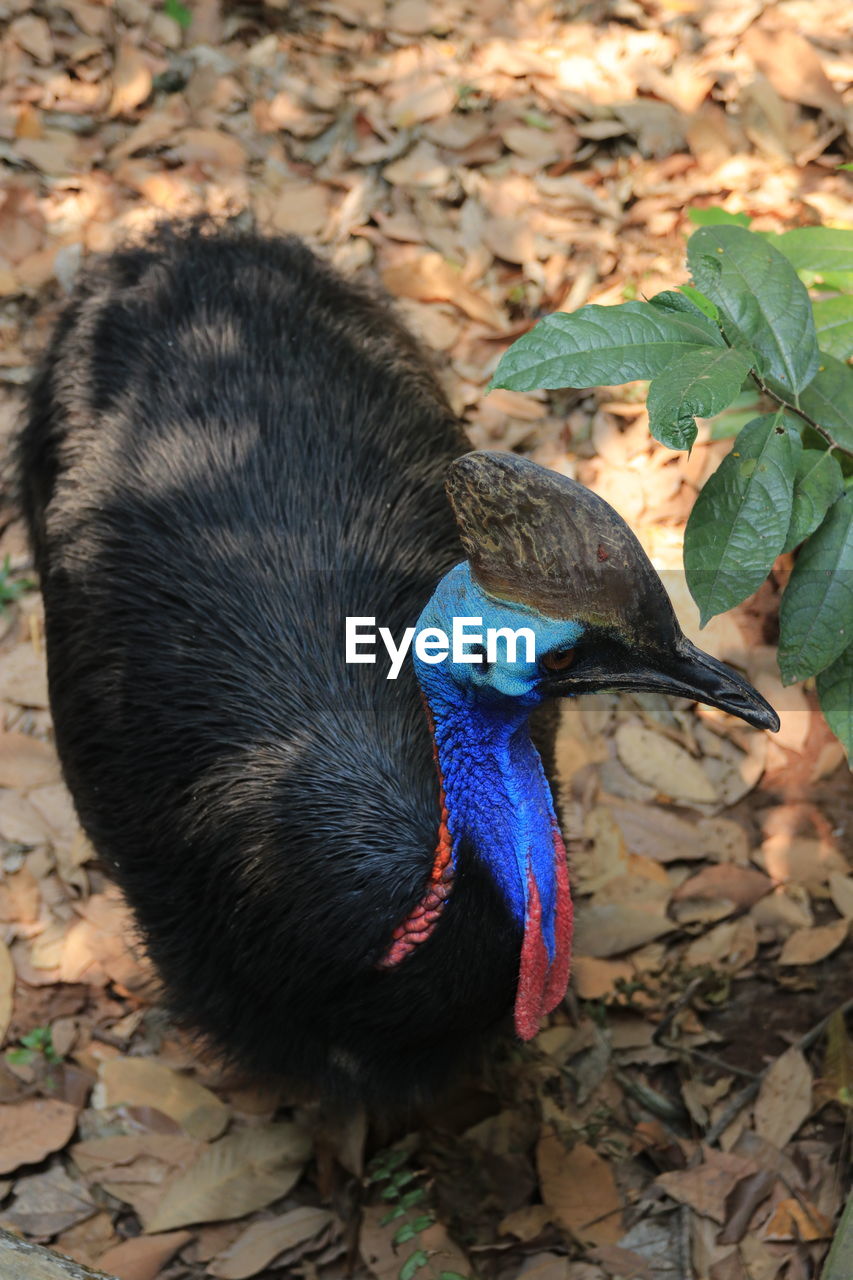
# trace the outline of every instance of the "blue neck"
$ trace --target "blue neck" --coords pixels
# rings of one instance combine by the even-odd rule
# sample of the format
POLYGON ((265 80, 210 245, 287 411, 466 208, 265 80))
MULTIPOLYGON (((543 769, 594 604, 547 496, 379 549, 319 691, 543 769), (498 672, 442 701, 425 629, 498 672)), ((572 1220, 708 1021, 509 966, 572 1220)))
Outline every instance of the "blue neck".
POLYGON ((534 873, 542 906, 542 930, 549 959, 553 959, 555 947, 554 926, 555 893, 554 868, 554 827, 556 820, 551 794, 538 753, 531 741, 528 724, 529 707, 521 707, 512 702, 483 704, 447 682, 439 689, 434 667, 426 669, 422 681, 433 718, 439 768, 443 779, 454 858, 461 842, 468 841, 476 854, 486 862, 516 921, 524 927, 527 902, 528 868, 534 873))

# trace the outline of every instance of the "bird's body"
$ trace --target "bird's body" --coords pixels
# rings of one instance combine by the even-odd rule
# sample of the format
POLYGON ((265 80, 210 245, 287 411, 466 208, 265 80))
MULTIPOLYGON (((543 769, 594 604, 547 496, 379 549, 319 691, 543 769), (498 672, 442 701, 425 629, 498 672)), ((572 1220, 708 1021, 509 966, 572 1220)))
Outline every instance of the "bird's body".
MULTIPOLYGON (((517 591, 502 603, 471 578, 443 486, 448 467, 463 448, 461 434, 423 356, 383 303, 339 279, 298 242, 193 230, 163 232, 146 246, 125 250, 89 268, 64 314, 35 383, 19 451, 23 495, 45 599, 50 688, 59 753, 83 826, 127 895, 175 1015, 246 1065, 308 1080, 328 1093, 398 1101, 439 1087, 448 1071, 515 1009, 516 1029, 527 1037, 566 989, 570 925, 566 868, 550 793, 527 726, 540 699, 540 666, 463 668, 407 662, 393 682, 384 664, 345 663, 345 617, 373 617, 395 635, 476 604, 505 618, 526 613, 517 591)), ((547 645, 573 645, 586 628, 556 611, 532 616, 547 645)), ((487 486, 477 475, 469 523, 464 469, 453 500, 467 550, 487 486)))

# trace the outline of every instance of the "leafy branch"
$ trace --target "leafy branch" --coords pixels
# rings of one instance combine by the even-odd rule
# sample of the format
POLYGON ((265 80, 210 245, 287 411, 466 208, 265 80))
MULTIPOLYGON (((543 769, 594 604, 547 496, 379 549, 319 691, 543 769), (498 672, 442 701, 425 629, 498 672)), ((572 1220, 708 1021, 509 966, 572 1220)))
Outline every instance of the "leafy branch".
MULTIPOLYGON (((428 1191, 422 1180, 422 1173, 408 1166, 408 1152, 397 1149, 384 1152, 375 1158, 368 1171, 367 1185, 382 1186, 380 1197, 391 1206, 381 1220, 382 1227, 397 1224, 391 1242, 395 1250, 416 1240, 419 1235, 436 1222, 435 1215, 428 1206, 428 1191)), ((467 1280, 456 1272, 434 1269, 432 1253, 419 1243, 402 1263, 397 1280, 411 1280, 426 1267, 434 1280, 467 1280)))
POLYGON ((773 236, 750 231, 746 216, 708 210, 690 212, 699 229, 688 240, 687 259, 693 284, 614 307, 588 305, 575 312, 549 315, 508 349, 499 364, 491 384, 520 391, 608 385, 647 378, 649 427, 654 438, 672 449, 690 449, 698 436, 696 418, 715 418, 741 403, 745 388, 757 387, 774 409, 754 416, 730 413, 739 428, 731 451, 701 491, 686 527, 684 553, 686 577, 704 626, 711 617, 743 601, 761 585, 780 553, 797 551, 796 563, 781 603, 779 658, 784 683, 815 677, 819 701, 830 726, 853 755, 853 372, 848 361, 853 352, 853 231, 809 226, 773 236), (807 288, 815 284, 824 295, 813 301, 807 288))

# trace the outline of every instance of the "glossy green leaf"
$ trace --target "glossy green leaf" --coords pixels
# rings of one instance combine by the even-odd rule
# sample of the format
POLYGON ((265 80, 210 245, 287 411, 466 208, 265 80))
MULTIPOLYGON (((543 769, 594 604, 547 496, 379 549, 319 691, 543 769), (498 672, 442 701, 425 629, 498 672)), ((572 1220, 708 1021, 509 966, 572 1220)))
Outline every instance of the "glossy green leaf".
POLYGON ((835 442, 848 451, 853 451, 853 369, 830 355, 822 354, 819 369, 814 379, 798 398, 798 406, 821 426, 829 431, 835 442))
POLYGON ((706 208, 691 208, 686 211, 689 219, 695 226, 737 225, 748 227, 751 221, 750 217, 744 213, 731 213, 719 207, 710 207, 706 208))
POLYGON ((490 385, 523 391, 545 388, 584 387, 650 378, 695 348, 725 345, 716 325, 694 310, 691 314, 672 311, 644 302, 631 302, 611 307, 590 305, 572 313, 554 313, 538 323, 529 333, 522 336, 503 355, 490 385))
POLYGON ((791 521, 782 551, 789 551, 795 548, 820 525, 828 509, 844 491, 844 481, 840 465, 832 453, 825 450, 804 449, 798 461, 794 487, 791 521))
POLYGON ((817 372, 819 355, 810 298, 790 263, 763 237, 738 226, 702 227, 688 241, 688 263, 695 283, 719 308, 725 334, 733 346, 750 349, 759 357, 762 375, 773 389, 790 396, 804 389, 817 372))
POLYGON ((751 367, 749 357, 734 348, 700 348, 688 353, 652 380, 648 395, 649 429, 655 438, 671 449, 690 449, 697 436, 696 417, 709 417, 723 410, 735 400, 751 367))
POLYGON ((713 321, 716 328, 717 308, 697 290, 687 287, 683 289, 662 291, 649 299, 650 305, 668 312, 674 312, 692 316, 704 317, 713 321))
POLYGON ((784 683, 792 683, 823 671, 837 659, 853 640, 853 492, 847 491, 833 504, 820 527, 803 545, 781 602, 780 620, 779 664, 784 683))
POLYGON ((817 676, 817 690, 821 709, 830 727, 843 744, 850 760, 853 765, 853 645, 849 645, 839 658, 817 676))
POLYGON ((853 230, 836 229, 825 227, 809 227, 793 229, 773 238, 772 242, 798 270, 802 269, 821 273, 830 271, 853 272, 853 230))
POLYGON ((746 425, 759 415, 761 407, 756 388, 752 385, 748 385, 746 390, 742 390, 726 410, 710 419, 710 439, 715 440, 733 437, 746 425))
POLYGON ((719 322, 719 311, 715 304, 709 299, 699 290, 692 286, 688 285, 683 285, 679 287, 681 293, 699 309, 702 313, 715 322, 719 322))
POLYGON ((853 296, 848 295, 827 298, 814 302, 813 307, 819 345, 822 351, 827 352, 842 361, 849 359, 853 354, 853 296))
POLYGON ((789 525, 796 463, 802 447, 795 420, 781 411, 752 420, 738 435, 732 450, 702 488, 692 511, 685 531, 684 561, 689 589, 699 607, 703 626, 711 617, 736 605, 760 587, 782 548, 789 525))

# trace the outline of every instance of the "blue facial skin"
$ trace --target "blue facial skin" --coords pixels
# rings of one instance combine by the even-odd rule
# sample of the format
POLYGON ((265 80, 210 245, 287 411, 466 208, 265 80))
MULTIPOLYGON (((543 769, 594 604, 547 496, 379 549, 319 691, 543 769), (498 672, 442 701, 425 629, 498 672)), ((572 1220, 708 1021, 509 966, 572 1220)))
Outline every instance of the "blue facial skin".
MULTIPOLYGON (((534 872, 542 907, 542 928, 549 959, 554 957, 555 868, 554 841, 555 814, 549 788, 539 756, 529 736, 528 716, 543 699, 538 687, 542 672, 538 662, 527 662, 524 640, 519 641, 515 663, 506 662, 506 644, 499 638, 495 663, 453 663, 451 653, 443 662, 427 664, 412 650, 416 674, 433 716, 436 747, 445 792, 454 856, 461 840, 468 839, 479 857, 486 862, 514 917, 523 927, 527 905, 528 867, 534 872)), ((577 622, 548 618, 520 604, 498 600, 485 594, 473 578, 467 561, 445 574, 418 621, 416 633, 428 628, 440 628, 451 638, 454 617, 480 617, 483 637, 487 628, 529 628, 534 632, 536 656, 576 646, 584 631, 577 622)))

